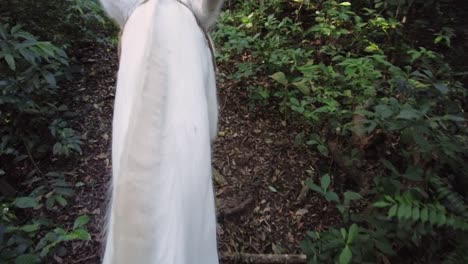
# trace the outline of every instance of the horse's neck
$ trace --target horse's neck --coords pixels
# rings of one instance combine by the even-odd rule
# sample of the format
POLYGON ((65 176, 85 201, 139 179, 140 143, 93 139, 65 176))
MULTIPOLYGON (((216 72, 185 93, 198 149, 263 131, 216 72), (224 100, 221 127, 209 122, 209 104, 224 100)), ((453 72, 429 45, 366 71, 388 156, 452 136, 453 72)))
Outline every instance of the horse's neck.
MULTIPOLYGON (((191 8, 193 13, 197 17, 201 24, 204 29, 208 29, 215 21, 224 0, 158 0, 161 1, 179 1, 184 3, 191 8)), ((149 0, 100 0, 105 10, 111 18, 112 18, 122 27, 124 26, 128 18, 138 5, 139 5, 149 0)))

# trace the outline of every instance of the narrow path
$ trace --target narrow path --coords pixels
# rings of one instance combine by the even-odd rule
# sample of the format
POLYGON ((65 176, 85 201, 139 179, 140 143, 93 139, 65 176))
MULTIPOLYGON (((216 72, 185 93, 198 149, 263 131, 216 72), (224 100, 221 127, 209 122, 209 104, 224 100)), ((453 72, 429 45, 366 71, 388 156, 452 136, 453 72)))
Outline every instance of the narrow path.
MULTIPOLYGON (((227 81, 218 83, 221 110, 220 135, 214 147, 213 167, 226 179, 224 183, 216 184, 217 206, 219 213, 218 236, 220 252, 227 253, 245 252, 252 253, 299 253, 298 245, 306 230, 314 229, 319 230, 333 224, 336 213, 329 211, 321 199, 311 193, 305 193, 301 182, 310 177, 305 170, 313 171, 317 160, 308 150, 293 144, 295 137, 304 128, 284 123, 277 111, 249 111, 247 94, 245 90, 227 81)), ((65 259, 55 258, 58 263, 76 263, 99 264, 105 211, 105 203, 111 168, 110 146, 114 88, 117 67, 115 51, 100 47, 90 47, 77 52, 79 63, 84 65, 84 73, 82 78, 71 83, 68 88, 73 100, 72 109, 82 114, 75 121, 74 127, 84 134, 83 154, 75 164, 70 164, 69 175, 73 175, 76 182, 86 183, 80 189, 65 213, 70 219, 79 214, 88 214, 91 219, 88 227, 92 237, 91 241, 70 243, 68 253, 65 259)))

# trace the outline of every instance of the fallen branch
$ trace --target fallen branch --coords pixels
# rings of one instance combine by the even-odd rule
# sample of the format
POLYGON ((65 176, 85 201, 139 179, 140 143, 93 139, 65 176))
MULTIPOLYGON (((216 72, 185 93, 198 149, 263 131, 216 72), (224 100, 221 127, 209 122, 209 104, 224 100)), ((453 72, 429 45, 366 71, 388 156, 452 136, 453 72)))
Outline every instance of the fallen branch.
POLYGON ((271 264, 294 264, 307 263, 306 255, 302 254, 280 254, 282 255, 274 254, 258 254, 240 253, 235 254, 224 254, 221 256, 221 260, 226 261, 237 263, 248 263, 271 264))

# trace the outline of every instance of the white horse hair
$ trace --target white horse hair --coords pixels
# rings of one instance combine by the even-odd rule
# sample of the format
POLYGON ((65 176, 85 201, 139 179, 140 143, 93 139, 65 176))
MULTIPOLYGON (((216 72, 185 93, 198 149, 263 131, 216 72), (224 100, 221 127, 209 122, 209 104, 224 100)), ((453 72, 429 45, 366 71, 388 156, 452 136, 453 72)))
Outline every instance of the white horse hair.
POLYGON ((121 41, 122 45, 114 110, 112 148, 112 191, 103 264, 218 264, 214 196, 211 175, 211 142, 216 136, 218 115, 214 67, 212 61, 212 52, 204 32, 215 22, 223 0, 100 0, 107 13, 123 28, 121 41))

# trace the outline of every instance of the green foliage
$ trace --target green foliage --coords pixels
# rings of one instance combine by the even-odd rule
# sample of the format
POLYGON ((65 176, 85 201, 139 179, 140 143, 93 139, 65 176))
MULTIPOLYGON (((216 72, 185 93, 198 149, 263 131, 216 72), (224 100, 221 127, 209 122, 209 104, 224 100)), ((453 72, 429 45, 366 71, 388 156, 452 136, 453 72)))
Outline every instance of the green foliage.
POLYGON ((0 17, 8 19, 10 23, 15 24, 19 23, 23 26, 30 32, 42 39, 46 39, 62 45, 68 45, 86 41, 93 41, 97 40, 103 42, 109 41, 104 33, 117 30, 113 23, 108 20, 104 14, 101 8, 98 0, 3 0, 4 4, 0 6, 0 17))
POLYGON ((52 253, 62 256, 66 253, 66 249, 60 243, 72 240, 89 240, 90 236, 84 227, 90 219, 86 216, 80 216, 75 221, 73 227, 65 229, 60 227, 55 223, 48 219, 41 217, 25 220, 20 217, 21 210, 29 209, 35 211, 40 210, 44 207, 50 211, 58 211, 67 205, 67 199, 73 196, 74 191, 72 185, 68 183, 62 173, 50 172, 42 178, 40 176, 30 179, 31 182, 42 182, 46 179, 46 183, 40 185, 36 188, 27 196, 17 197, 13 200, 4 197, 0 197, 0 263, 42 263, 52 253))
POLYGON ((447 212, 446 208, 437 202, 433 203, 425 203, 408 193, 403 194, 405 195, 392 197, 390 196, 386 196, 381 200, 376 202, 373 206, 379 208, 388 208, 387 215, 389 219, 396 217, 401 222, 407 221, 413 224, 429 224, 433 227, 448 227, 457 230, 466 231, 468 228, 468 222, 467 220, 447 212))
POLYGON ((25 208, 29 207, 38 209, 40 205, 35 199, 27 197, 18 198, 12 203, 8 203, 0 200, 0 263, 42 263, 47 257, 52 252, 62 256, 66 253, 66 249, 59 243, 72 240, 89 240, 90 236, 84 227, 90 219, 86 216, 81 216, 76 219, 73 227, 68 229, 53 227, 56 225, 49 220, 41 218, 34 219, 25 223, 19 224, 14 223, 18 221, 17 216, 14 212, 16 208, 25 208))
POLYGON ((67 206, 79 185, 74 186, 62 172, 42 172, 48 170, 44 165, 50 163, 49 159, 62 160, 73 155, 81 154, 81 135, 72 128, 69 118, 77 114, 71 112, 63 98, 63 82, 72 78, 71 61, 66 52, 66 48, 84 41, 107 41, 107 37, 100 37, 101 31, 96 28, 112 29, 112 24, 103 17, 97 0, 57 0, 53 1, 5 0, 0 7, 0 178, 1 184, 7 183, 10 187, 21 191, 6 192, 4 188, 0 189, 0 263, 45 263, 53 253, 62 257, 66 252, 63 242, 74 240, 89 240, 90 236, 84 227, 89 220, 87 216, 79 216, 72 227, 63 227, 43 216, 50 214, 54 215, 67 206))
POLYGON ((343 218, 341 225, 322 232, 308 232, 302 246, 312 263, 401 263, 400 252, 415 252, 407 263, 439 263, 448 260, 463 262, 461 246, 466 244, 468 218, 467 207, 468 170, 465 164, 468 147, 468 133, 465 116, 466 90, 457 78, 457 73, 438 50, 440 45, 451 48, 456 32, 447 18, 451 1, 358 1, 348 2, 331 0, 317 1, 299 0, 293 2, 274 1, 246 2, 237 1, 235 7, 222 13, 218 27, 213 34, 219 50, 218 59, 236 67, 230 67, 228 77, 240 86, 249 87, 249 98, 253 106, 275 105, 288 118, 311 125, 309 130, 296 136, 296 143, 307 145, 324 159, 333 158, 328 166, 324 166, 320 183, 307 182, 308 186, 336 208, 343 218), (339 181, 348 186, 333 186, 334 173, 337 169, 350 177, 339 181), (428 31, 425 15, 442 14, 428 31), (341 194, 332 187, 345 189, 350 187, 349 182, 360 187, 359 193, 348 191, 341 194), (415 30, 428 40, 415 42, 411 30, 415 30), (455 241, 447 239, 454 234, 460 234, 455 241))
POLYGON ((0 50, 0 68, 2 68, 0 86, 1 90, 0 99, 0 105, 2 109, 2 117, 0 121, 0 128, 3 150, 0 154, 19 156, 24 154, 17 151, 19 145, 24 145, 30 149, 37 149, 41 152, 48 151, 47 143, 40 139, 36 133, 47 129, 47 122, 51 122, 49 127, 51 139, 57 140, 54 147, 54 154, 63 154, 67 155, 72 151, 80 152, 80 141, 77 135, 59 116, 68 113, 68 107, 59 101, 57 97, 57 82, 66 78, 68 59, 64 51, 48 42, 39 41, 33 36, 18 26, 11 27, 7 24, 0 24, 0 36, 3 41, 0 50), (35 127, 38 131, 32 131, 30 127, 35 127))

